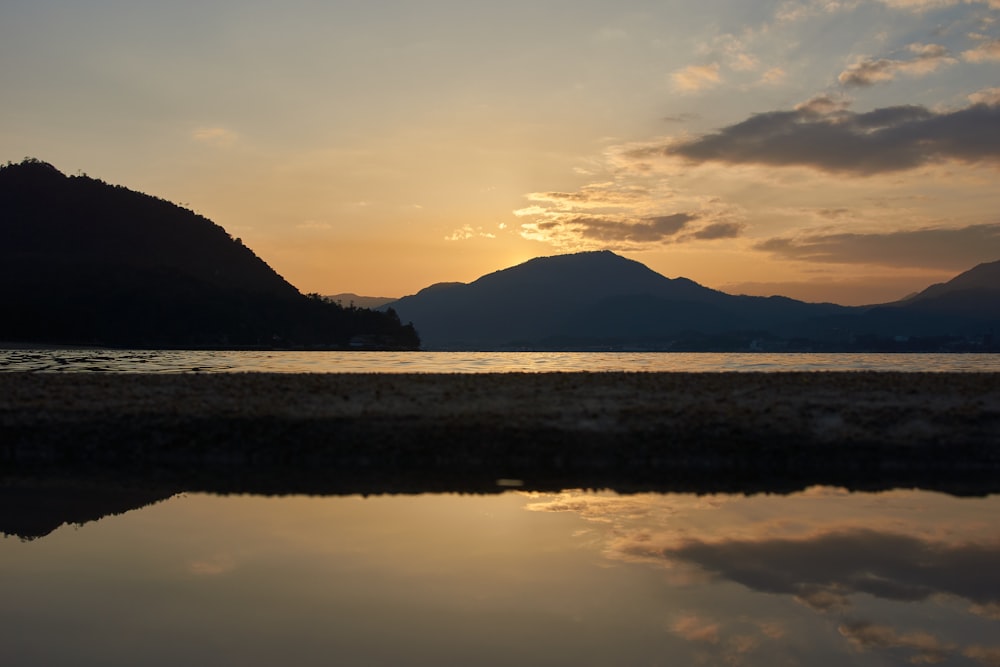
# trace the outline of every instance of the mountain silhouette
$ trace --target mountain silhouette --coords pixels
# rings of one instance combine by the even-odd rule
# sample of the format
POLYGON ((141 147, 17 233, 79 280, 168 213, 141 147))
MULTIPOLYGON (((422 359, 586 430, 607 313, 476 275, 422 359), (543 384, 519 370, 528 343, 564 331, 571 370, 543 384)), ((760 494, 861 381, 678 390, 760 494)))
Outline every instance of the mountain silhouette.
POLYGON ((977 319, 1000 319, 1000 261, 978 265, 947 282, 933 285, 909 299, 900 306, 916 311, 946 314, 977 319))
POLYGON ((918 293, 897 302, 885 304, 867 309, 847 325, 857 331, 869 335, 893 335, 897 337, 939 337, 954 336, 979 339, 992 346, 993 333, 1000 328, 1000 261, 977 265, 947 282, 933 285, 918 293))
POLYGON ((849 313, 851 309, 833 304, 810 304, 782 297, 734 296, 702 286, 686 278, 667 278, 639 263, 606 250, 539 258, 482 277, 471 283, 440 283, 390 304, 402 318, 414 321, 427 349, 482 349, 511 347, 576 348, 611 345, 668 350, 678 337, 692 334, 718 336, 741 332, 750 337, 776 327, 784 330, 801 321, 849 313))
POLYGON ((439 283, 390 304, 403 319, 415 322, 426 349, 616 349, 717 351, 740 350, 908 350, 979 349, 993 340, 989 333, 1000 320, 999 263, 981 265, 943 285, 934 286, 903 301, 871 307, 849 307, 826 303, 808 303, 780 296, 762 297, 731 295, 699 285, 686 278, 668 278, 635 261, 605 250, 539 258, 484 276, 470 283, 439 283))
POLYGON ((394 313, 340 307, 316 295, 303 295, 237 239, 207 219, 170 202, 84 176, 66 176, 50 164, 32 159, 0 168, 0 301, 6 313, 0 320, 0 340, 71 344, 151 347, 309 347, 342 348, 357 346, 414 348, 419 344, 412 327, 403 327, 394 313))
POLYGON ((61 526, 68 524, 81 525, 155 504, 173 496, 175 491, 163 491, 148 487, 119 488, 106 484, 94 484, 80 485, 47 482, 40 484, 7 484, 0 487, 0 533, 19 537, 23 540, 31 540, 46 536, 61 526))

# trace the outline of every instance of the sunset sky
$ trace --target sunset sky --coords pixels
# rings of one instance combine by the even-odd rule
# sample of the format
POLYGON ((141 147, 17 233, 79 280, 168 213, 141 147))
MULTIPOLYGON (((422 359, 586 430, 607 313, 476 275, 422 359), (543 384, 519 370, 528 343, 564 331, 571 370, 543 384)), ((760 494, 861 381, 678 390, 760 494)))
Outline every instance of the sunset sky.
POLYGON ((813 0, 809 1, 681 0, 332 1, 188 0, 6 0, 0 8, 0 162, 37 156, 68 174, 83 173, 182 204, 220 224, 304 292, 405 296, 437 281, 462 281, 539 256, 592 249, 613 249, 670 277, 683 276, 726 291, 858 304, 896 299, 1000 255, 1000 0, 813 0))

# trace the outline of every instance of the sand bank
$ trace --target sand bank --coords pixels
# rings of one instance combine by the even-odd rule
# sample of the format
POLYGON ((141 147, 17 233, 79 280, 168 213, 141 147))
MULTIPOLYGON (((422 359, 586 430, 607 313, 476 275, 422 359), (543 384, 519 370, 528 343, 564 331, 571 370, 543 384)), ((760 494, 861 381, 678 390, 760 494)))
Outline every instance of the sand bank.
POLYGON ((256 484, 290 484, 296 490, 334 480, 367 480, 375 484, 424 484, 430 491, 462 480, 493 484, 497 478, 524 480, 528 485, 677 487, 714 480, 721 484, 834 483, 940 485, 967 483, 994 485, 1000 471, 1000 375, 931 373, 690 373, 420 374, 193 374, 173 375, 0 373, 0 461, 10 475, 34 471, 110 471, 122 475, 186 475, 204 479, 254 479, 256 484))

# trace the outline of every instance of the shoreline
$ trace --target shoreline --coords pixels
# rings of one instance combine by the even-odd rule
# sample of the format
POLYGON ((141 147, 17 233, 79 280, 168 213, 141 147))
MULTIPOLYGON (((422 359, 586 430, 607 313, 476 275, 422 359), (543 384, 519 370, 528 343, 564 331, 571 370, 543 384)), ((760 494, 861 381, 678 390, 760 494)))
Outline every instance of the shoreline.
POLYGON ((644 490, 780 490, 824 483, 874 489, 907 486, 977 493, 1000 491, 1000 384, 998 373, 828 372, 752 373, 568 373, 426 374, 84 374, 2 373, 0 377, 0 457, 7 480, 32 478, 101 479, 143 483, 153 480, 223 492, 353 492, 488 491, 500 479, 516 480, 527 488, 581 487, 644 490))

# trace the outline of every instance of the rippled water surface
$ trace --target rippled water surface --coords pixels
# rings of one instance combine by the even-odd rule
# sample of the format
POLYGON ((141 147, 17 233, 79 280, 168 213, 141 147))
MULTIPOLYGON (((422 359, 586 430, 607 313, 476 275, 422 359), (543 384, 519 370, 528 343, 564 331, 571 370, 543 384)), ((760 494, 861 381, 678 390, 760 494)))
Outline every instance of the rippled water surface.
MULTIPOLYGON (((177 495, 134 510, 105 494, 105 517, 59 528, 60 496, 55 488, 0 515, 21 531, 0 540, 0 656, 6 665, 153 666, 198 665, 546 665, 550 666, 663 665, 1000 665, 1000 498, 957 498, 912 490, 870 494, 818 486, 792 495, 521 493, 481 496, 281 497, 177 495)), ((76 513, 87 502, 62 500, 76 513)))
POLYGON ((445 373, 603 371, 663 372, 668 371, 706 372, 797 371, 903 371, 1000 372, 1000 354, 909 354, 715 353, 677 353, 521 352, 505 353, 483 352, 359 352, 116 350, 60 349, 0 349, 0 371, 89 372, 132 372, 173 373, 193 372, 386 373, 424 372, 445 373))

